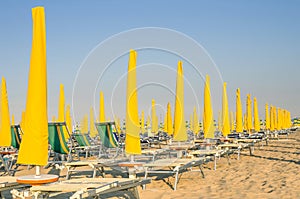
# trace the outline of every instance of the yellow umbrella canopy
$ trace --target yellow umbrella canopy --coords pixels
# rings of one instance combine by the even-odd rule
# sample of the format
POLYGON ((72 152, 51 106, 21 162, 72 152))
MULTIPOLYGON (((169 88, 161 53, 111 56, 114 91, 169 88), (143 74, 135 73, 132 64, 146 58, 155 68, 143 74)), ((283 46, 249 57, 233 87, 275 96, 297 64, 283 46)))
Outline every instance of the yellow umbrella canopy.
POLYGON ((234 114, 231 110, 230 112, 230 120, 231 128, 230 126, 231 131, 234 131, 235 126, 234 125, 234 114))
POLYGON ((286 110, 284 109, 282 109, 282 129, 286 129, 287 128, 286 125, 286 110))
POLYGON ((65 102, 64 89, 64 85, 62 84, 60 84, 60 90, 59 101, 58 116, 58 122, 65 122, 65 102))
POLYGON ((152 123, 151 128, 152 128, 151 132, 153 133, 157 133, 157 128, 156 113, 155 101, 156 100, 152 99, 152 107, 151 111, 152 123))
POLYGON ((174 117, 174 132, 173 137, 174 141, 186 141, 187 139, 187 133, 185 124, 184 109, 184 83, 183 74, 182 63, 180 60, 178 63, 177 73, 176 90, 175 102, 174 117))
POLYGON ((88 114, 84 115, 83 119, 81 120, 80 131, 82 134, 87 134, 88 132, 88 115, 86 115, 88 114))
POLYGON ((130 50, 129 57, 128 69, 127 78, 127 86, 126 107, 126 129, 125 148, 125 152, 129 154, 141 154, 140 137, 139 132, 140 132, 139 128, 138 107, 138 100, 136 84, 136 59, 137 55, 136 51, 132 50, 130 50))
POLYGON ((197 113, 196 107, 194 107, 193 112, 193 129, 195 134, 199 133, 200 129, 199 125, 199 121, 197 113))
POLYGON ((204 137, 207 138, 214 138, 214 129, 213 112, 211 100, 210 83, 210 79, 209 75, 206 75, 206 79, 204 89, 204 108, 203 125, 204 137))
POLYGON ((240 94, 240 90, 239 87, 236 91, 236 132, 238 133, 242 133, 243 131, 243 123, 242 119, 243 115, 242 110, 242 106, 240 94))
POLYGON ((172 119, 171 110, 171 106, 169 102, 167 105, 167 127, 168 127, 167 131, 169 135, 172 135, 173 133, 173 128, 172 119))
POLYGON ((190 115, 189 125, 190 131, 194 132, 193 119, 193 114, 190 115))
MULTIPOLYGON (((58 120, 56 121, 60 122, 64 122, 66 121, 65 116, 65 102, 64 89, 64 85, 62 84, 60 84, 60 92, 59 99, 58 116, 58 120)), ((63 133, 65 138, 68 139, 69 137, 69 135, 65 128, 63 128, 63 133)))
POLYGON ((94 111, 93 107, 91 107, 90 110, 90 136, 94 138, 95 137, 99 134, 98 133, 95 126, 94 111))
POLYGON ((277 113, 277 130, 282 130, 282 117, 281 110, 282 109, 278 108, 277 113))
POLYGON ((159 122, 157 114, 155 117, 155 132, 158 133, 159 127, 159 122))
POLYGON ((221 133, 222 129, 222 115, 220 111, 218 113, 218 127, 217 125, 218 131, 220 131, 221 133))
POLYGON ((12 116, 11 125, 15 125, 15 117, 13 113, 12 116))
POLYGON ((268 103, 266 103, 265 106, 265 128, 266 130, 270 130, 270 121, 269 110, 268 103))
POLYGON ((279 130, 278 127, 277 119, 278 121, 277 113, 277 109, 274 105, 273 110, 274 122, 274 126, 275 130, 279 130))
POLYGON ((223 136, 225 136, 226 137, 229 133, 230 135, 230 124, 229 117, 228 104, 227 93, 226 88, 227 84, 225 81, 223 84, 223 89, 222 106, 222 132, 223 136))
POLYGON ((101 90, 100 95, 100 105, 99 116, 99 120, 100 122, 104 122, 106 121, 105 118, 105 114, 104 99, 103 93, 101 90))
POLYGON ((0 109, 1 113, 0 118, 0 146, 4 147, 8 147, 11 146, 11 136, 10 117, 9 108, 7 90, 6 85, 6 81, 4 77, 2 77, 1 90, 1 94, 0 101, 1 99, 0 109))
POLYGON ((247 96, 246 108, 247 122, 247 131, 250 132, 252 128, 252 117, 251 106, 252 102, 251 104, 251 97, 249 93, 247 96))
POLYGON ((166 111, 164 119, 164 123, 163 130, 165 132, 167 132, 168 128, 167 124, 168 125, 167 119, 168 115, 167 111, 166 111))
POLYGON ((117 132, 120 133, 121 131, 121 127, 120 118, 116 117, 118 118, 115 118, 115 123, 117 132))
POLYGON ((150 120, 150 116, 148 114, 146 125, 148 130, 149 128, 150 130, 151 125, 150 122, 151 124, 150 120))
POLYGON ((243 129, 247 130, 247 114, 245 112, 244 116, 243 129))
POLYGON ((274 131, 275 129, 275 125, 274 120, 275 122, 274 113, 274 108, 271 104, 270 106, 270 131, 274 131))
POLYGON ((291 119, 291 115, 289 111, 288 114, 288 128, 291 128, 292 124, 291 119))
POLYGON ((40 165, 46 165, 48 160, 48 129, 47 106, 47 81, 46 58, 46 33, 45 26, 44 7, 36 7, 32 9, 33 25, 33 33, 29 75, 27 97, 25 115, 26 120, 23 131, 22 141, 20 147, 17 163, 19 164, 40 165))
POLYGON ((72 125, 71 110, 69 103, 66 107, 66 125, 70 133, 72 133, 72 128, 73 130, 72 125))
POLYGON ((253 105, 254 109, 254 129, 256 132, 260 131, 260 123, 258 109, 257 101, 256 97, 254 97, 254 101, 253 105))
POLYGON ((22 111, 21 119, 20 124, 21 129, 24 129, 25 125, 25 111, 22 111))

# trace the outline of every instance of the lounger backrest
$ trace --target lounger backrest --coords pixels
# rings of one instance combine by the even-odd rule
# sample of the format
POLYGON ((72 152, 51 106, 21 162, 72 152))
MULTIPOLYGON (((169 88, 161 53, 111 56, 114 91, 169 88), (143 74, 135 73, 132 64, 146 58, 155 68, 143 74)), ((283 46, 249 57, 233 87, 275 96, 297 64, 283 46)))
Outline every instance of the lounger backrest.
POLYGON ((21 129, 20 125, 11 125, 11 138, 12 136, 11 142, 11 146, 13 146, 15 148, 19 149, 21 141, 21 135, 23 134, 21 129))
POLYGON ((57 153, 64 154, 68 154, 70 149, 69 148, 67 144, 67 141, 64 136, 63 129, 64 127, 65 129, 65 123, 48 123, 48 131, 49 133, 48 140, 52 150, 57 153))
POLYGON ((80 146, 91 146, 91 144, 87 136, 88 135, 78 133, 74 133, 73 136, 79 145, 80 146))
POLYGON ((103 145, 104 146, 108 148, 113 148, 118 147, 118 142, 116 136, 113 132, 112 129, 113 124, 114 126, 114 122, 105 122, 103 123, 95 123, 96 128, 100 137, 101 142, 103 145))

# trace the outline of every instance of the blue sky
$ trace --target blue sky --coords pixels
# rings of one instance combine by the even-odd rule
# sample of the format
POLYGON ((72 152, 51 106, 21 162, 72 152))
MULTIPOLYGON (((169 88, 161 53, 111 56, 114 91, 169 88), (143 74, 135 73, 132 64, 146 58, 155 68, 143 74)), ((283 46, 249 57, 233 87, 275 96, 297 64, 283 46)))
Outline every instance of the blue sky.
MULTIPOLYGON (((235 89, 240 87, 244 105, 247 93, 257 97, 260 116, 264 118, 264 106, 266 102, 291 111, 292 116, 298 116, 300 112, 300 85, 298 81, 300 70, 300 22, 300 2, 291 0, 239 1, 235 0, 227 1, 151 1, 145 2, 135 1, 12 1, 4 0, 0 2, 0 74, 6 78, 7 82, 10 110, 15 116, 18 121, 25 106, 32 31, 31 8, 38 5, 44 6, 46 14, 47 42, 48 92, 48 98, 49 118, 57 114, 59 86, 60 82, 65 85, 66 103, 71 104, 72 100, 72 94, 76 74, 86 58, 97 45, 115 34, 137 28, 150 27, 156 27, 174 30, 184 34, 203 46, 217 66, 223 80, 227 82, 227 90, 230 109, 234 111, 235 107, 235 89)), ((77 93, 75 105, 80 104, 81 110, 75 110, 78 120, 84 113, 88 114, 90 105, 95 107, 98 116, 98 92, 104 89, 105 103, 108 117, 112 117, 112 113, 122 116, 125 110, 125 103, 121 95, 124 84, 116 85, 108 80, 116 76, 123 81, 122 76, 126 71, 128 54, 124 54, 113 63, 119 67, 112 68, 111 73, 106 73, 108 84, 90 85, 86 82, 83 87, 96 93, 93 99, 86 99, 85 94, 77 93), (111 91, 113 87, 120 96, 113 100, 111 91)), ((150 74, 159 63, 168 67, 169 75, 155 78, 168 82, 171 90, 175 89, 176 72, 170 72, 176 70, 178 60, 184 58, 157 51, 146 50, 138 52, 138 66, 149 66, 144 68, 146 74, 150 74)), ((203 79, 194 75, 188 63, 182 62, 187 79, 196 93, 196 100, 186 88, 186 119, 188 119, 193 106, 197 106, 198 112, 202 114, 203 88, 203 79)), ((163 115, 163 109, 168 101, 175 102, 171 92, 165 97, 162 90, 149 86, 148 90, 142 90, 139 94, 139 109, 148 112, 151 104, 151 98, 155 98, 159 109, 158 114, 163 115)), ((221 92, 217 88, 213 92, 220 93, 213 96, 215 117, 221 108, 221 92)), ((138 84, 149 76, 141 75, 138 84)), ((110 49, 118 49, 118 43, 110 49)))

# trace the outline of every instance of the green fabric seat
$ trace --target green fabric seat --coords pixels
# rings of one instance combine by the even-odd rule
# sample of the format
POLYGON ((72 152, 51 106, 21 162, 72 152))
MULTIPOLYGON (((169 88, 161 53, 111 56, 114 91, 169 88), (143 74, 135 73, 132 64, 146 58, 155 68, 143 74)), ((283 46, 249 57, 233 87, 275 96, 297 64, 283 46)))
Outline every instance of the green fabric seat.
POLYGON ((109 148, 114 148, 118 147, 118 143, 117 139, 112 130, 114 128, 112 128, 115 123, 113 122, 102 122, 100 123, 95 123, 96 128, 98 133, 100 137, 100 140, 103 146, 109 148))
POLYGON ((66 128, 66 124, 64 123, 48 123, 48 135, 49 133, 48 139, 50 146, 51 144, 51 149, 55 152, 61 154, 69 154, 70 150, 68 146, 67 141, 65 137, 63 132, 63 128, 66 128))
POLYGON ((21 136, 23 133, 21 129, 20 125, 11 125, 11 146, 12 146, 17 149, 19 149, 21 141, 21 136))

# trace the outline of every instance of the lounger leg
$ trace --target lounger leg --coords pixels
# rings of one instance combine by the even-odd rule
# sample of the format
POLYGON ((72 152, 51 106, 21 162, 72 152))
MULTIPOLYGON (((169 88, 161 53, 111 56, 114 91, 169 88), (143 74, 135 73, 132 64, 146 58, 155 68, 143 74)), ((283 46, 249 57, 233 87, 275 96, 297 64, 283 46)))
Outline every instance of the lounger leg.
POLYGON ((215 155, 214 158, 214 170, 218 169, 217 168, 217 155, 215 155))
POLYGON ((226 154, 226 155, 228 162, 229 166, 231 164, 230 161, 229 154, 229 150, 226 154))
POLYGON ((66 179, 68 180, 70 177, 70 167, 68 166, 66 166, 67 170, 66 179))
POLYGON ((202 165, 199 165, 199 168, 203 178, 205 178, 205 176, 203 170, 202 165))
POLYGON ((129 189, 133 195, 135 199, 140 199, 139 194, 137 188, 138 187, 134 187, 134 188, 129 189))
POLYGON ((93 165, 92 169, 93 167, 93 174, 92 178, 95 178, 96 176, 97 170, 93 165))
POLYGON ((179 171, 177 171, 175 177, 174 187, 174 191, 176 191, 177 188, 178 178, 179 171))
POLYGON ((249 146, 249 150, 251 157, 253 153, 252 152, 252 146, 253 145, 249 146))
POLYGON ((240 149, 238 149, 238 160, 240 160, 240 149))
MULTIPOLYGON (((145 168, 145 174, 144 179, 147 179, 148 174, 148 170, 149 169, 145 168)), ((143 184, 142 187, 144 191, 146 188, 146 184, 143 184)))

